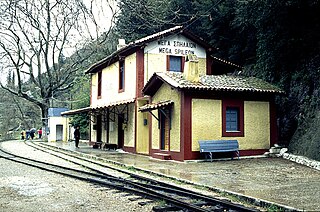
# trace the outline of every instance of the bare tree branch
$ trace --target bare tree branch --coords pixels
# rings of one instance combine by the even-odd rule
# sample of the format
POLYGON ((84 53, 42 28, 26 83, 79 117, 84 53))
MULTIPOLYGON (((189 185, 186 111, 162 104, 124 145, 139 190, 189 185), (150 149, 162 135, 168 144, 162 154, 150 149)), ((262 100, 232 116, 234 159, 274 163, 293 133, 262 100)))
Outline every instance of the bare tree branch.
POLYGON ((42 111, 42 117, 46 118, 50 98, 69 89, 73 86, 75 78, 83 68, 87 60, 96 50, 91 47, 92 53, 88 52, 89 48, 84 51, 82 48, 87 45, 87 42, 101 42, 100 38, 101 34, 108 35, 115 20, 116 14, 118 10, 116 6, 116 1, 110 0, 92 0, 88 1, 68 0, 63 1, 59 0, 2 0, 0 6, 0 61, 1 67, 0 72, 5 73, 14 72, 16 76, 15 82, 16 86, 9 87, 4 83, 0 83, 2 88, 12 94, 23 98, 40 107, 42 111), (107 18, 101 19, 100 15, 104 13, 109 15, 109 23, 105 26, 101 27, 101 23, 106 22, 107 18), (27 92, 34 88, 37 96, 29 95, 27 92))

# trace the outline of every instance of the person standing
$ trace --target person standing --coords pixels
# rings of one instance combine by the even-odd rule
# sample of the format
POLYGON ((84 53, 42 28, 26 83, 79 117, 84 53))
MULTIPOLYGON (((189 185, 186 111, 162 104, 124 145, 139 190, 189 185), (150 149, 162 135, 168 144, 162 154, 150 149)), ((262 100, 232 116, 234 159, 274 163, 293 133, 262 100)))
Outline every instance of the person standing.
POLYGON ((26 138, 26 131, 23 129, 21 132, 21 140, 25 140, 26 138))
POLYGON ((35 130, 34 129, 30 129, 30 136, 31 140, 33 140, 35 135, 35 130))
POLYGON ((26 140, 29 140, 30 136, 30 130, 28 128, 26 131, 26 138, 25 136, 26 140))
POLYGON ((39 128, 38 132, 38 136, 40 140, 42 137, 42 128, 39 128))
POLYGON ((80 133, 79 126, 77 126, 74 132, 74 134, 75 144, 76 148, 80 148, 79 147, 80 133))

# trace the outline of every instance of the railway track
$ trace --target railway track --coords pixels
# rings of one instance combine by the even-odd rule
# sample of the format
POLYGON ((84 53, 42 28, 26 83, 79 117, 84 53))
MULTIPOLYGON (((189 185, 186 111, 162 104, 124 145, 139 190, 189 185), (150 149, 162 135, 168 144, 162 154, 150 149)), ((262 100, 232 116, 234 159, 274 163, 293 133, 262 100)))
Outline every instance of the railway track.
POLYGON ((160 200, 166 202, 166 206, 154 208, 155 211, 258 211, 258 210, 250 208, 224 200, 219 199, 192 191, 167 183, 161 182, 132 173, 128 171, 103 164, 99 162, 84 158, 71 153, 55 149, 54 147, 40 146, 27 142, 26 144, 32 147, 81 166, 88 171, 55 165, 51 163, 39 161, 32 159, 23 157, 0 149, 0 157, 16 162, 35 167, 48 171, 71 177, 105 187, 106 186, 141 196, 145 198, 159 201, 160 200))

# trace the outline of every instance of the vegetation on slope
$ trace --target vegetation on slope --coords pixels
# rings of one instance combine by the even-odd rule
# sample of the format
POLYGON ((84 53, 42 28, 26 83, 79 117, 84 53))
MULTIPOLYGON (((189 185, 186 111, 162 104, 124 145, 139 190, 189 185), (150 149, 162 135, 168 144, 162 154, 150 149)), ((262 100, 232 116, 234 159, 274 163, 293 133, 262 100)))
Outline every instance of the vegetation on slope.
POLYGON ((181 25, 208 41, 220 50, 214 55, 244 66, 242 74, 252 76, 256 76, 279 86, 286 91, 286 96, 277 98, 278 110, 279 142, 284 145, 288 145, 291 152, 302 154, 315 159, 319 159, 319 151, 320 135, 318 130, 320 101, 319 96, 320 65, 319 61, 320 39, 319 29, 320 25, 320 2, 316 0, 308 0, 304 1, 294 0, 279 1, 275 0, 246 0, 242 1, 232 0, 195 0, 191 1, 173 0, 160 1, 156 0, 143 0, 144 4, 140 4, 138 0, 130 0, 131 4, 126 0, 120 0, 120 8, 122 13, 118 16, 117 31, 120 36, 133 40, 176 25, 181 25))

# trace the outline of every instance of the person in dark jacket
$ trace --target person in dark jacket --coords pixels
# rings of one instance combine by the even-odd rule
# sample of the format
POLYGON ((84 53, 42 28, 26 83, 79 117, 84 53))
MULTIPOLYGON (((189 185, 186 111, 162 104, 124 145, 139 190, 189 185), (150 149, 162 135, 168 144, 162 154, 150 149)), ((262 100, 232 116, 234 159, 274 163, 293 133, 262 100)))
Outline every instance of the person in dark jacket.
POLYGON ((76 148, 80 148, 79 147, 80 133, 79 126, 77 126, 74 132, 74 134, 75 144, 76 148))
POLYGON ((30 136, 30 130, 28 128, 26 131, 26 140, 29 140, 30 136))

